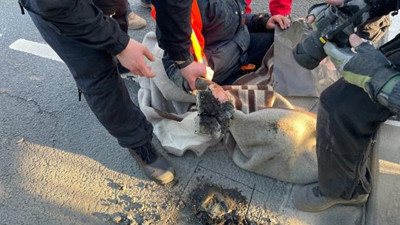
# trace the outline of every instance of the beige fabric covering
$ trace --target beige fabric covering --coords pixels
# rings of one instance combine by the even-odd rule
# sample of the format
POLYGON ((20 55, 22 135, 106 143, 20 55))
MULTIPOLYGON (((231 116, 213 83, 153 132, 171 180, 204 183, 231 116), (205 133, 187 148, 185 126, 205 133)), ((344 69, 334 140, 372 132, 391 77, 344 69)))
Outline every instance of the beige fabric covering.
POLYGON ((224 140, 215 140, 207 136, 202 136, 194 133, 194 119, 197 115, 197 111, 191 111, 195 103, 195 97, 178 88, 173 82, 169 80, 164 70, 161 60, 163 51, 157 45, 155 34, 151 32, 147 34, 143 43, 155 54, 156 62, 148 62, 157 76, 151 79, 140 77, 138 81, 141 87, 138 94, 139 106, 147 118, 153 125, 155 134, 167 152, 179 156, 183 156, 185 151, 189 150, 200 156, 209 148, 224 141, 225 147, 231 154, 234 162, 240 167, 247 170, 283 181, 298 183, 309 183, 317 181, 317 164, 315 150, 315 135, 316 123, 315 116, 308 113, 294 110, 290 103, 280 95, 272 91, 271 86, 261 85, 229 86, 223 87, 234 101, 236 109, 229 133, 224 140))

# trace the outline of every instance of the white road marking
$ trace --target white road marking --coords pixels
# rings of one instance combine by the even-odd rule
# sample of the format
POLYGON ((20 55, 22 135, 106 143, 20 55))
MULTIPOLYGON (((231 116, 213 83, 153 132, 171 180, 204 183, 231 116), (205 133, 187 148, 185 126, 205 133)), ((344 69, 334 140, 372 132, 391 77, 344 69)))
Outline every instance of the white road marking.
POLYGON ((0 34, 0 38, 1 37, 4 35, 0 34))
POLYGON ((15 50, 31 54, 45 58, 60 62, 63 62, 50 46, 46 44, 36 42, 23 39, 19 39, 13 43, 9 46, 9 48, 15 50))
POLYGON ((388 40, 390 40, 394 38, 399 32, 400 24, 400 16, 398 15, 396 16, 391 16, 392 23, 389 28, 388 36, 388 40))
POLYGON ((400 121, 390 120, 388 120, 384 123, 386 124, 398 127, 400 127, 400 121))

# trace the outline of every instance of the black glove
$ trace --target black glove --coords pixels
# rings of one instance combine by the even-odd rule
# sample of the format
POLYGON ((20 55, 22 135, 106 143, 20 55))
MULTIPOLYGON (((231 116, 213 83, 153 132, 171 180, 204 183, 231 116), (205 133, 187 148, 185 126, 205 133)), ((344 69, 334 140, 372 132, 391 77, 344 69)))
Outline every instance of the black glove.
POLYGON ((400 71, 396 70, 385 56, 380 51, 376 49, 369 43, 365 42, 355 48, 357 53, 354 53, 349 47, 339 48, 334 43, 327 42, 324 46, 325 51, 347 82, 360 87, 369 95, 372 100, 377 102, 386 107, 394 113, 398 114, 400 110, 400 71))

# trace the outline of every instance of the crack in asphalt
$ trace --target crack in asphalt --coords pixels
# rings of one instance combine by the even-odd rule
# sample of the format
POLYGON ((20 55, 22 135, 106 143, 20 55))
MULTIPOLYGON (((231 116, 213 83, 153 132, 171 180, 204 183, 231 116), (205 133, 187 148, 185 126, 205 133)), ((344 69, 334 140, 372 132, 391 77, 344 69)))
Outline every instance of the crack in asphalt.
MULTIPOLYGON (((52 132, 52 134, 50 138, 51 142, 52 142, 52 146, 50 147, 55 148, 56 146, 56 144, 57 140, 55 139, 56 135, 56 133, 57 132, 52 132)), ((56 120, 55 121, 54 127, 53 127, 55 131, 56 131, 58 126, 59 122, 60 121, 56 120)))
POLYGON ((6 91, 0 91, 0 95, 2 94, 10 98, 15 99, 26 102, 30 102, 34 104, 37 107, 38 111, 37 113, 40 113, 49 114, 53 116, 54 116, 54 114, 61 112, 59 111, 53 111, 43 110, 39 103, 34 100, 35 99, 29 98, 25 98, 20 96, 14 95, 11 94, 6 91))
MULTIPOLYGON (((53 111, 43 110, 39 103, 38 103, 34 100, 30 98, 26 98, 19 96, 13 95, 5 91, 0 91, 0 95, 3 95, 8 97, 12 99, 17 99, 15 100, 22 101, 28 103, 32 103, 37 109, 38 110, 36 113, 49 115, 50 116, 55 118, 55 121, 53 125, 53 130, 56 130, 58 126, 59 122, 56 114, 62 112, 60 111, 53 111)), ((55 139, 56 135, 56 132, 51 132, 51 134, 50 139, 52 143, 50 147, 55 148, 57 139, 55 139)), ((18 134, 21 135, 22 137, 22 134, 18 134)))

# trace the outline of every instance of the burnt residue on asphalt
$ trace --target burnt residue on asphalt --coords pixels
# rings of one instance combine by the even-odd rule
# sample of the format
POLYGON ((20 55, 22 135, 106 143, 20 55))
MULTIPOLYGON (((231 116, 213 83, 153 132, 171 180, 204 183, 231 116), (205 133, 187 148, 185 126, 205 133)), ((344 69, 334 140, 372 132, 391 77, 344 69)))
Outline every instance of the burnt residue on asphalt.
POLYGON ((248 205, 247 198, 243 196, 241 192, 236 189, 227 189, 209 184, 205 184, 193 190, 189 198, 189 203, 194 213, 200 221, 201 224, 208 225, 240 225, 257 224, 250 221, 245 217, 248 205))

